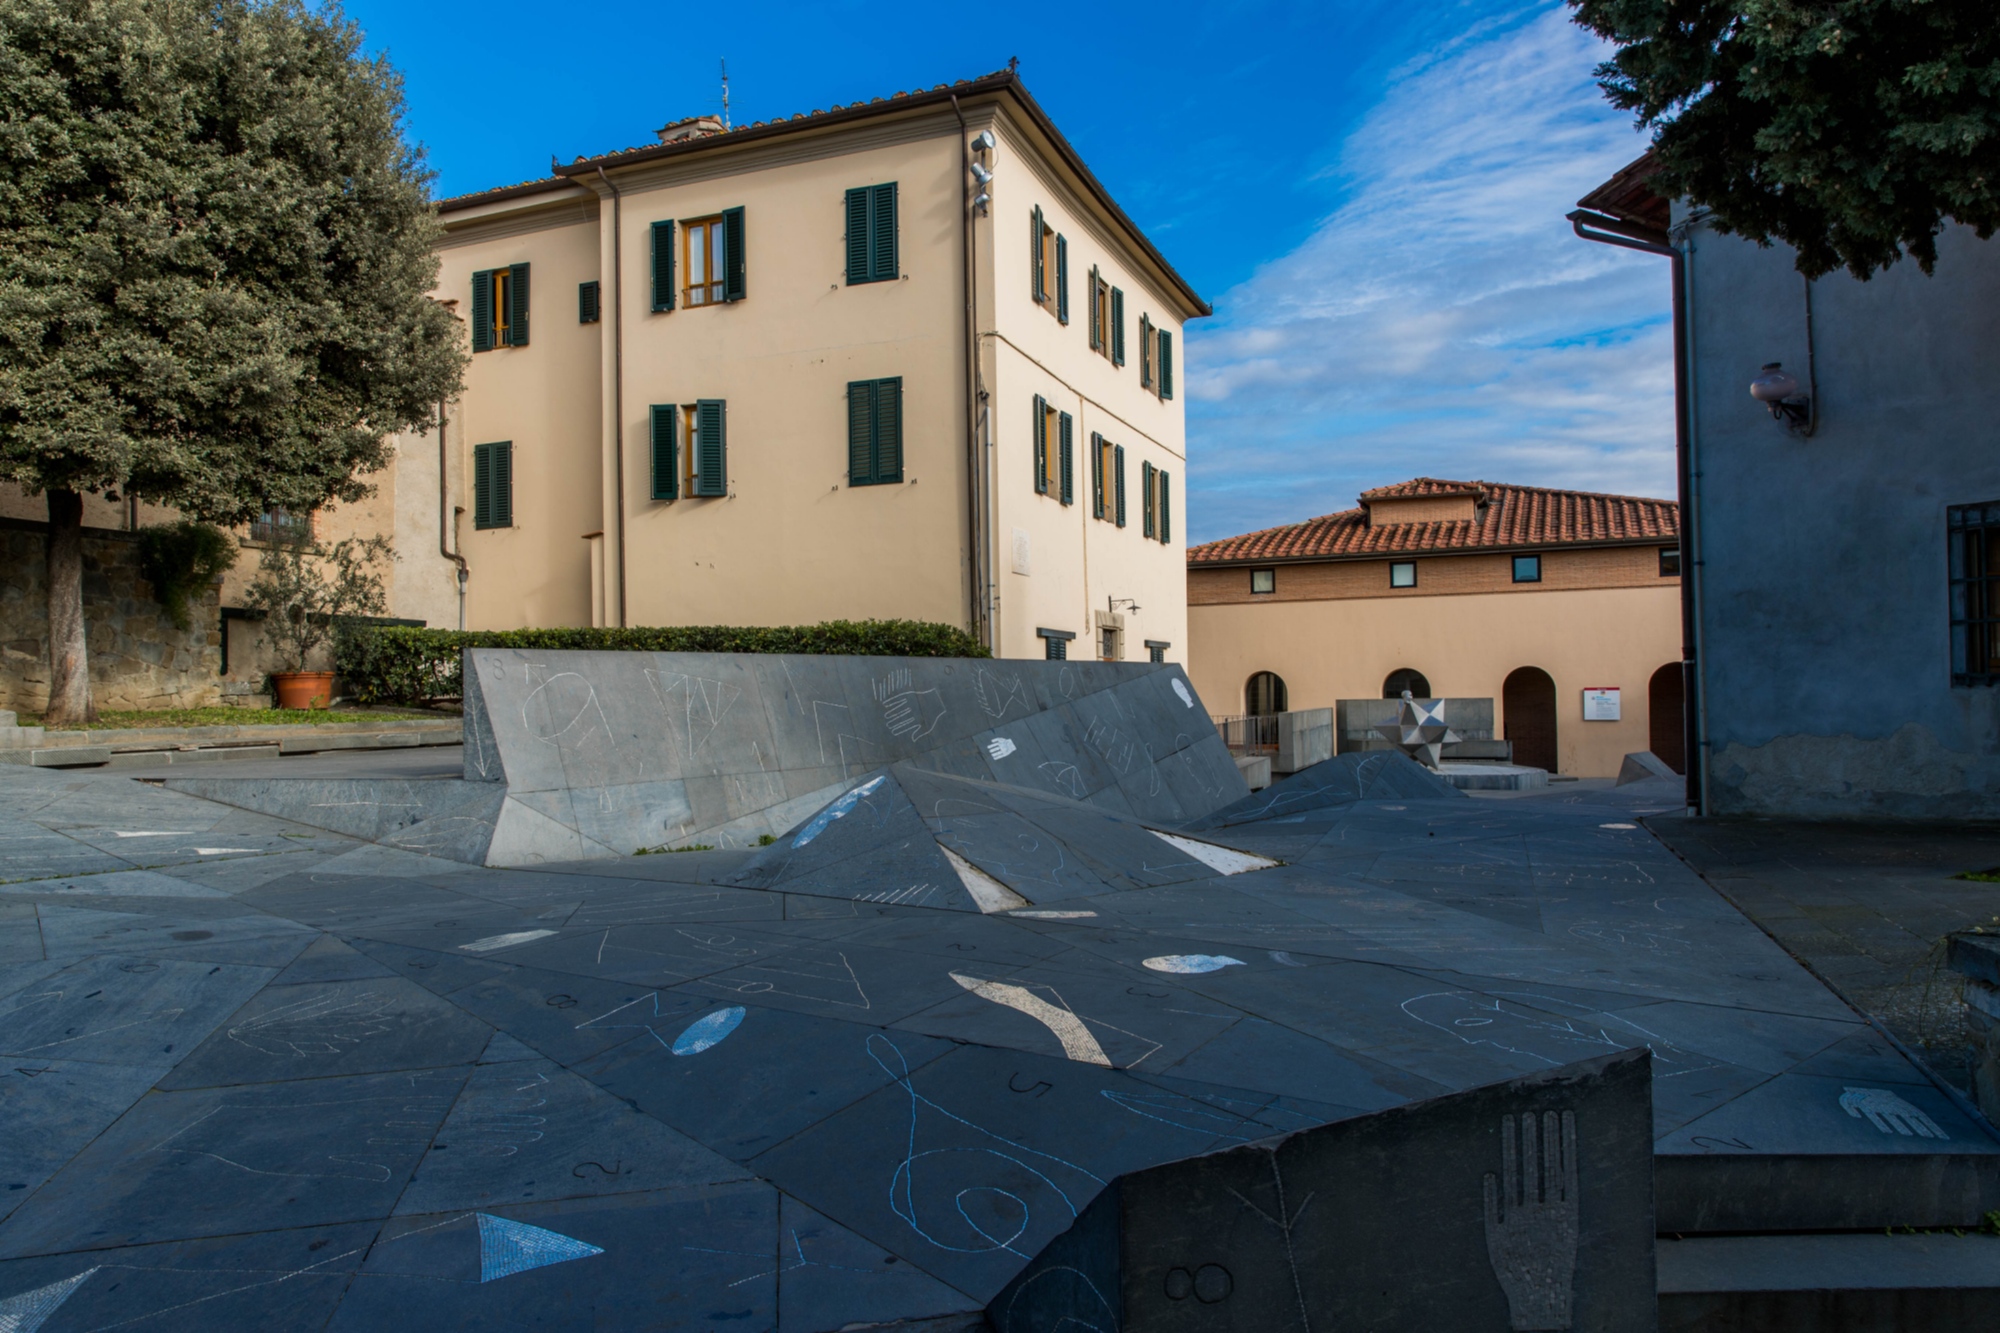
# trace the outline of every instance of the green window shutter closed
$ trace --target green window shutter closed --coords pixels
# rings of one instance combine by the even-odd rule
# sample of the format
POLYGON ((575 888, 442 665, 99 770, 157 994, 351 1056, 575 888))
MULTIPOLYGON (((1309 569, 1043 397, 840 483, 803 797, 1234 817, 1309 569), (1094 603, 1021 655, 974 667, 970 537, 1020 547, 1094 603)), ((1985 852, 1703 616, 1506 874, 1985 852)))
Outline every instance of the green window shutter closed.
POLYGON ((1148 316, 1142 314, 1139 321, 1140 363, 1140 382, 1142 388, 1150 388, 1154 387, 1155 342, 1152 325, 1148 316))
POLYGON ((1142 494, 1142 532, 1145 537, 1153 539, 1156 535, 1154 468, 1149 462, 1142 462, 1140 479, 1142 494))
POLYGON ((703 497, 722 497, 727 495, 726 442, 726 401, 703 399, 696 403, 697 441, 694 447, 697 473, 693 494, 703 497))
POLYGON ((1159 354, 1158 377, 1161 398, 1171 400, 1174 396, 1173 355, 1173 335, 1164 329, 1159 332, 1159 354))
POLYGON ((871 272, 876 280, 895 280, 899 275, 898 236, 898 203, 897 184, 892 182, 873 187, 870 232, 871 272))
POLYGON ((578 294, 579 324, 593 324, 601 321, 601 295, 600 284, 596 279, 579 284, 578 294))
POLYGON ((1065 412, 1059 415, 1060 453, 1059 463, 1060 479, 1060 502, 1064 505, 1072 505, 1074 498, 1073 476, 1074 468, 1074 423, 1071 414, 1065 412))
POLYGON ((491 498, 491 444, 481 444, 474 447, 474 520, 476 529, 485 529, 491 526, 492 503, 491 498))
POLYGON ((856 381, 847 385, 849 474, 851 486, 874 484, 875 393, 873 381, 856 381))
POLYGON ((1047 452, 1049 444, 1047 436, 1047 416, 1045 400, 1038 395, 1033 400, 1034 447, 1033 452, 1035 489, 1038 494, 1046 494, 1048 489, 1047 480, 1047 452))
POLYGON ((854 188, 846 191, 845 204, 846 228, 846 280, 849 286, 872 281, 871 250, 872 233, 870 225, 871 190, 867 188, 854 188))
POLYGON ((1069 293, 1067 248, 1066 237, 1059 234, 1056 238, 1056 290, 1057 316, 1061 324, 1069 323, 1069 293))
POLYGON ((1095 519, 1104 519, 1106 510, 1106 490, 1103 466, 1102 435, 1094 431, 1090 437, 1090 447, 1092 490, 1092 514, 1095 519))
POLYGON ((512 486, 511 467, 512 447, 511 442, 500 442, 491 446, 494 462, 492 492, 492 527, 510 527, 512 520, 512 486))
POLYGON ((1099 275, 1098 267, 1093 265, 1090 271, 1089 282, 1089 342, 1092 350, 1103 350, 1103 343, 1101 335, 1102 313, 1100 306, 1099 275))
POLYGON ((472 277, 471 308, 471 327, 473 352, 480 352, 493 349, 494 343, 493 271, 476 271, 472 277))
POLYGON ((899 376, 875 381, 875 478, 880 483, 900 483, 903 479, 901 416, 902 381, 899 376))
POLYGON ((652 311, 667 312, 675 309, 675 254, 674 223, 670 220, 654 222, 651 227, 652 253, 652 311))
POLYGON ((723 210, 724 253, 722 266, 724 274, 724 301, 731 302, 746 299, 745 211, 741 206, 723 210))
POLYGON ((1171 542, 1171 507, 1170 474, 1161 469, 1157 474, 1159 494, 1157 527, 1159 541, 1166 543, 1171 542))
POLYGON ((1111 357, 1114 365, 1123 366, 1126 358, 1124 320, 1124 295, 1122 290, 1114 287, 1110 293, 1111 357))
POLYGON ((1031 214, 1031 293, 1034 300, 1040 302, 1047 300, 1047 277, 1044 260, 1043 237, 1045 226, 1041 208, 1036 205, 1031 214))
POLYGON ((1127 525, 1126 488, 1125 477, 1125 450, 1123 446, 1113 446, 1115 521, 1117 527, 1122 528, 1127 525))
POLYGON ((529 345, 529 264, 523 263, 511 266, 508 294, 508 345, 517 347, 529 345))
POLYGON ((679 495, 679 406, 671 404, 650 406, 651 498, 657 501, 676 500, 679 495))

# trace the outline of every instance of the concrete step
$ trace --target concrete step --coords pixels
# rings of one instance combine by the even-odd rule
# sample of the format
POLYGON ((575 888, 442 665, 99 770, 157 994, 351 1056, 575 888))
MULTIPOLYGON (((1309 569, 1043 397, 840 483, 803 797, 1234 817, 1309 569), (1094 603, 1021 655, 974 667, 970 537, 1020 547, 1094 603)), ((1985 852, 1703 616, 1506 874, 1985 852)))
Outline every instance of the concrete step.
POLYGON ((2000 1328, 2000 1237, 1978 1234, 1874 1234, 1769 1235, 1659 1239, 1657 1253, 1660 1333, 1909 1333, 1913 1330, 1967 1330, 2000 1328))
POLYGON ((128 729, 45 733, 39 728, 16 728, 12 736, 0 732, 0 761, 57 768, 200 762, 204 759, 263 757, 343 750, 393 749, 461 744, 462 726, 456 719, 434 721, 425 719, 314 726, 277 724, 186 728, 128 729))
POLYGON ((1978 1151, 1938 1152, 1889 1151, 1866 1154, 1658 1154, 1655 1159, 1655 1211, 1657 1228, 1664 1234, 1695 1234, 1856 1230, 1895 1227, 1979 1227, 1989 1211, 2000 1210, 2000 1155, 1982 1142, 1978 1151))

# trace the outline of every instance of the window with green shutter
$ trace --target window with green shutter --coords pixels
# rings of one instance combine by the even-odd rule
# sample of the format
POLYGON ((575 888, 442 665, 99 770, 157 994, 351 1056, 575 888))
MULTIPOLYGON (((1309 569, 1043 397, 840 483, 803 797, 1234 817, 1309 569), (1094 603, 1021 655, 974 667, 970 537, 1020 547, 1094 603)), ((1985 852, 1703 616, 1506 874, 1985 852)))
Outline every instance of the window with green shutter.
POLYGON ((846 192, 846 234, 847 284, 852 285, 898 278, 897 183, 892 183, 851 189, 846 192))
POLYGON ((848 407, 850 486, 900 483, 903 479, 901 429, 901 377, 848 383, 848 407))
POLYGON ((1053 234, 1046 226, 1041 208, 1037 205, 1031 213, 1031 296, 1036 303, 1046 302, 1048 298, 1048 262, 1047 243, 1053 234))
POLYGON ((1108 342, 1106 323, 1108 308, 1108 288, 1101 278, 1098 266, 1092 265, 1089 277, 1089 341, 1092 350, 1108 353, 1108 342))
POLYGON ((651 226, 651 251, 652 307, 653 312, 668 312, 674 310, 676 301, 675 258, 675 224, 672 220, 655 221, 651 226))
POLYGON ((1114 286, 1110 292, 1110 309, 1109 320, 1110 326, 1111 358, 1114 365, 1123 366, 1126 360, 1124 317, 1124 292, 1114 286))
POLYGON ((579 284, 578 297, 579 324, 593 324, 601 321, 601 306, 600 283, 596 280, 591 280, 579 284))
POLYGON ((694 412, 694 437, 691 442, 694 470, 690 494, 699 497, 718 498, 727 496, 726 401, 705 399, 696 401, 694 412))
POLYGON ((1125 450, 1123 446, 1115 446, 1113 450, 1114 495, 1115 507, 1115 525, 1121 529, 1127 525, 1126 487, 1125 478, 1125 450))
POLYGON ((1157 538, 1163 544, 1171 542, 1171 501, 1170 474, 1163 470, 1156 470, 1156 477, 1158 493, 1157 512, 1157 538))
POLYGON ((657 501, 669 501, 679 498, 680 457, 679 452, 679 428, 682 409, 674 404, 656 404, 649 408, 650 427, 651 497, 657 501))
POLYGON ((470 315, 472 350, 476 353, 490 350, 494 347, 493 270, 476 271, 472 276, 470 315))
POLYGON ((470 317, 473 352, 484 352, 500 346, 527 346, 529 330, 529 265, 524 263, 497 269, 477 271, 473 274, 470 317))
POLYGON ((506 303, 504 341, 507 346, 522 347, 529 344, 529 264, 514 264, 506 271, 507 279, 505 286, 506 303))
POLYGON ((1050 411, 1044 399, 1037 394, 1033 403, 1033 442, 1035 490, 1039 494, 1047 494, 1049 489, 1049 436, 1048 423, 1050 411))
POLYGON ((723 283, 724 289, 722 298, 726 303, 746 299, 746 270, 745 209, 741 206, 723 210, 722 216, 724 249, 722 260, 723 283))
POLYGON ((1092 494, 1092 517, 1102 521, 1107 515, 1106 443, 1100 433, 1092 432, 1090 439, 1092 494))
POLYGON ((1074 420, 1070 413, 1064 412, 1059 414, 1060 480, 1060 503, 1066 506, 1074 502, 1074 420))
POLYGON ((474 524, 476 529, 511 527, 512 521, 512 494, 511 441, 475 445, 474 452, 474 524))
POLYGON ((1163 329, 1158 332, 1159 345, 1157 375, 1159 386, 1159 396, 1163 399, 1172 399, 1174 395, 1173 350, 1173 334, 1163 329))
POLYGON ((1139 370, 1141 387, 1151 389, 1155 387, 1155 363, 1156 341, 1153 336, 1154 332, 1149 316, 1142 314, 1139 320, 1139 334, 1140 356, 1139 370))
POLYGON ((1142 495, 1142 533, 1147 539, 1155 538, 1157 533, 1155 504, 1156 498, 1156 490, 1154 482, 1155 470, 1151 462, 1142 462, 1140 476, 1142 495))
POLYGON ((1056 296, 1056 314, 1059 322, 1066 325, 1069 321, 1070 305, 1069 301, 1068 258, 1066 237, 1059 234, 1055 239, 1056 296))

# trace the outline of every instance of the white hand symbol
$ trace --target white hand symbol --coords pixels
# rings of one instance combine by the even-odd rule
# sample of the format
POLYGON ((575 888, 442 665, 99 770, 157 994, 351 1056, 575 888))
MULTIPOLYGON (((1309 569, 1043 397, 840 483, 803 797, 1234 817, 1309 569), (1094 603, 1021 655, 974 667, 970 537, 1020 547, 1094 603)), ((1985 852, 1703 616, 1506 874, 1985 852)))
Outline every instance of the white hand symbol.
POLYGON ((1894 1093, 1885 1089, 1847 1087, 1838 1101, 1840 1105, 1852 1118, 1865 1117, 1881 1133, 1932 1138, 1946 1140, 1949 1136, 1926 1114, 1894 1093))

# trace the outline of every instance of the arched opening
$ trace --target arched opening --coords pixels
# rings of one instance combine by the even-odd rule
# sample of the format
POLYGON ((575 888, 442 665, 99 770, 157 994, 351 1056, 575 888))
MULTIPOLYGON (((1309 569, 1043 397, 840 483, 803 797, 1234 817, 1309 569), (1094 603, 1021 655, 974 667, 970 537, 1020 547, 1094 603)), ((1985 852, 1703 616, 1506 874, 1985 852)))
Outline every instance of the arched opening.
POLYGON ((1513 743, 1514 763, 1544 769, 1551 773, 1557 772, 1557 714, 1555 686, 1551 676, 1544 670, 1532 666, 1515 669, 1504 681, 1502 698, 1505 738, 1513 743))
POLYGON ((1413 698, 1422 699, 1432 698, 1429 683, 1423 674, 1412 668, 1398 668, 1385 678, 1382 697, 1386 699, 1399 699, 1404 691, 1408 691, 1413 698))
POLYGON ((1273 672, 1263 671, 1254 674, 1249 678, 1245 689, 1246 711, 1250 716, 1266 716, 1288 711, 1287 689, 1283 679, 1273 672))
POLYGON ((1675 662, 1661 666, 1649 679, 1648 689, 1649 749, 1676 773, 1685 774, 1684 677, 1682 663, 1675 662))

